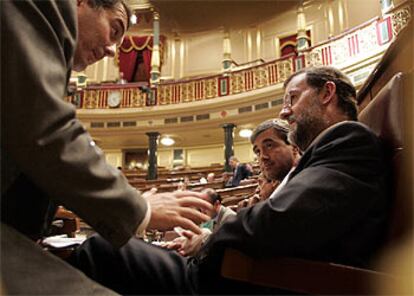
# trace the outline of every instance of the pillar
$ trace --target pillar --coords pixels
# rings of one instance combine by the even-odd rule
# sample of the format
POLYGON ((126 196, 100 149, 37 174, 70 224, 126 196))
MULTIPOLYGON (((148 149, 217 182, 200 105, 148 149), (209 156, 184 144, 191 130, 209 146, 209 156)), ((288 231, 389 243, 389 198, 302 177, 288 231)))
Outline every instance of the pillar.
POLYGON ((380 0, 381 10, 383 16, 389 12, 389 10, 393 8, 394 7, 393 0, 380 0))
POLYGON ((235 124, 231 123, 227 123, 222 125, 222 126, 224 130, 224 151, 225 161, 224 170, 229 172, 233 171, 229 164, 229 158, 234 155, 233 142, 233 131, 236 126, 235 124))
POLYGON ((148 158, 148 163, 149 163, 148 167, 147 176, 147 180, 153 180, 157 179, 157 142, 158 138, 161 134, 157 132, 149 132, 145 134, 147 135, 149 139, 148 158))
POLYGON ((231 54, 231 44, 230 37, 228 32, 225 32, 224 38, 223 41, 223 59, 222 63, 223 67, 223 71, 226 72, 231 70, 232 61, 231 54))
POLYGON ((151 59, 151 73, 150 71, 151 76, 150 81, 151 85, 155 85, 159 83, 160 77, 160 54, 159 37, 160 33, 159 24, 159 16, 158 12, 154 11, 153 14, 153 47, 151 59))
POLYGON ((306 33, 306 22, 305 15, 303 7, 303 5, 298 6, 297 17, 297 48, 298 52, 299 52, 308 48, 309 46, 308 37, 306 33))

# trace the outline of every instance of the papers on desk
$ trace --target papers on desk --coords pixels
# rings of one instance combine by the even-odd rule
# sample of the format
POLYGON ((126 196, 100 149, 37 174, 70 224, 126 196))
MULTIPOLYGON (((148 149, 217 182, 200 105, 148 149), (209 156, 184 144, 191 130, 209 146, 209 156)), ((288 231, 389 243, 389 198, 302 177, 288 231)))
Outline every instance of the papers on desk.
POLYGON ((64 234, 65 235, 59 235, 48 237, 44 239, 43 238, 42 244, 45 246, 51 247, 57 249, 66 248, 79 245, 83 243, 86 239, 86 236, 81 236, 81 235, 74 238, 70 238, 68 237, 64 234))

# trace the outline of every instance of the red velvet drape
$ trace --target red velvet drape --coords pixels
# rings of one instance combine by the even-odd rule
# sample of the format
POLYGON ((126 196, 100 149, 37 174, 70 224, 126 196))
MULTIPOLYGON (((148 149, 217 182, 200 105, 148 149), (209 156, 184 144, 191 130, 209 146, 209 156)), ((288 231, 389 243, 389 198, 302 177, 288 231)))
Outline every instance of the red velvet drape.
MULTIPOLYGON (((119 49, 119 66, 120 70, 123 74, 123 78, 129 82, 133 82, 136 72, 138 68, 139 58, 138 60, 139 55, 142 55, 144 68, 146 77, 150 77, 151 65, 151 57, 153 45, 153 36, 126 36, 123 41, 122 45, 119 49)), ((160 44, 162 45, 163 40, 165 39, 164 36, 160 36, 160 44)))
POLYGON ((143 58, 144 67, 145 71, 148 75, 147 77, 150 77, 151 65, 151 57, 152 51, 146 50, 145 50, 142 52, 143 58))

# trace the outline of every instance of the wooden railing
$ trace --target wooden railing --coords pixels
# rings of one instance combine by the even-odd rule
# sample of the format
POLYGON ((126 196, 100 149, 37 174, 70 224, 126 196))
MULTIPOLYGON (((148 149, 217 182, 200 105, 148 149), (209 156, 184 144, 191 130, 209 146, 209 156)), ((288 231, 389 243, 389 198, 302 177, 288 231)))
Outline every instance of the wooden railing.
POLYGON ((407 23, 411 17, 411 7, 406 3, 391 11, 389 15, 382 18, 375 18, 337 36, 301 52, 297 55, 293 54, 288 56, 241 70, 228 72, 221 74, 193 79, 185 79, 161 83, 156 87, 143 89, 133 83, 127 84, 110 84, 97 87, 88 87, 65 99, 73 103, 77 108, 86 109, 104 109, 111 108, 108 104, 108 98, 112 92, 120 92, 121 99, 115 108, 144 108, 148 106, 158 106, 187 103, 213 99, 247 92, 283 83, 291 74, 301 68, 308 66, 331 65, 341 69, 346 69, 353 65, 357 65, 368 59, 379 55, 384 52, 407 23))

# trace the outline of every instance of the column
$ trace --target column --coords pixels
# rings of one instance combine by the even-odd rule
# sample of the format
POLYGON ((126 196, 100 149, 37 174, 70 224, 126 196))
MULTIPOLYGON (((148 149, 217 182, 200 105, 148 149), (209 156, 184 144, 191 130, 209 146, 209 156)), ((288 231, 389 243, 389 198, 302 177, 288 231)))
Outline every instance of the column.
POLYGON ((249 62, 253 60, 253 56, 252 51, 253 51, 252 47, 253 45, 251 29, 250 27, 247 32, 247 38, 246 36, 247 44, 247 59, 249 62))
POLYGON ((308 48, 309 46, 307 33, 306 35, 306 22, 304 10, 302 5, 301 4, 298 8, 297 15, 297 48, 298 52, 299 52, 308 48))
POLYGON ((392 9, 394 7, 393 0, 380 0, 381 10, 383 16, 387 14, 391 8, 392 9))
POLYGON ((328 3, 327 13, 328 27, 328 36, 330 39, 333 35, 334 36, 335 31, 334 26, 334 15, 333 10, 332 3, 330 0, 328 3))
POLYGON ((261 59, 262 57, 262 37, 261 30, 258 28, 257 27, 256 34, 256 59, 261 59))
POLYGON ((280 39, 277 37, 275 37, 274 42, 274 48, 275 48, 274 52, 276 53, 275 58, 277 59, 281 57, 280 44, 280 39))
POLYGON ((148 160, 149 165, 148 166, 147 176, 147 180, 153 180, 157 179, 157 142, 158 138, 161 134, 157 132, 149 132, 145 134, 147 135, 149 139, 148 160))
POLYGON ((224 35, 223 44, 223 62, 222 60, 223 70, 225 72, 227 72, 231 70, 232 61, 231 54, 231 43, 229 33, 226 31, 224 35))
POLYGON ((343 0, 339 0, 338 3, 338 14, 339 28, 339 32, 342 33, 345 29, 347 27, 345 23, 345 8, 343 0))
POLYGON ((229 164, 229 158, 234 155, 233 142, 233 131, 236 126, 235 124, 231 123, 227 123, 222 125, 222 126, 224 130, 224 151, 225 161, 224 170, 229 172, 233 171, 229 164))
POLYGON ((159 38, 160 33, 159 24, 159 16, 158 12, 154 11, 153 14, 153 47, 151 59, 151 73, 150 71, 151 76, 150 81, 152 86, 155 85, 159 83, 160 75, 160 59, 159 38))

